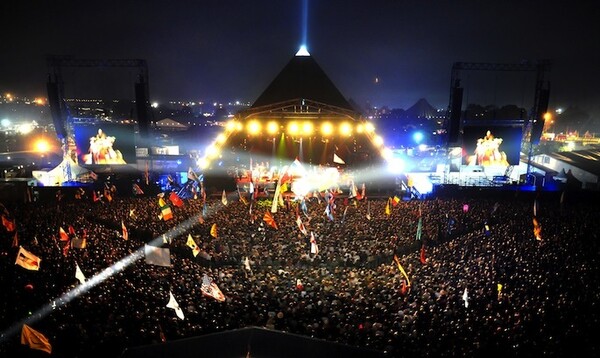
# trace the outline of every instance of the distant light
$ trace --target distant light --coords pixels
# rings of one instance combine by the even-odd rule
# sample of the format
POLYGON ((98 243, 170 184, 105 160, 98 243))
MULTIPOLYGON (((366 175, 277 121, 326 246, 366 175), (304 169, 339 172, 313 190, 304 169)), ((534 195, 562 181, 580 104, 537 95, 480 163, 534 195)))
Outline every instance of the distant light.
POLYGON ((323 135, 328 136, 333 132, 333 128, 332 124, 328 122, 324 122, 321 127, 321 131, 323 135))
POLYGON ((312 135, 314 128, 313 123, 309 121, 307 121, 303 123, 302 127, 302 131, 303 135, 312 135))
POLYGON ((292 121, 288 124, 287 129, 288 134, 292 135, 293 136, 298 134, 299 132, 299 127, 298 123, 292 121))
POLYGON ((375 127, 371 122, 367 122, 365 125, 365 129, 367 133, 371 133, 374 132, 375 128, 375 127))
POLYGON ((219 133, 221 134, 218 134, 216 138, 216 142, 220 144, 224 143, 226 140, 226 135, 223 133, 219 133))
POLYGON ((229 131, 234 131, 236 129, 236 125, 235 121, 231 120, 229 121, 228 121, 226 125, 226 129, 229 131))
POLYGON ((356 128, 357 133, 363 133, 364 131, 364 125, 362 124, 358 124, 356 128))
POLYGON ((374 145, 375 144, 377 146, 383 146, 384 142, 384 140, 381 136, 377 135, 373 138, 374 145))
POLYGON ((46 140, 40 139, 35 143, 35 147, 36 151, 43 153, 47 152, 48 151, 50 147, 48 142, 46 140))
POLYGON ((153 102, 151 105, 152 108, 158 108, 158 104, 159 105, 157 102, 153 102))
POLYGON ((352 127, 350 124, 350 123, 345 122, 340 125, 340 133, 344 136, 350 136, 352 133, 352 127))
POLYGON ((557 114, 562 114, 564 110, 562 109, 564 108, 557 108, 556 111, 557 114))
POLYGON ((247 130, 250 135, 258 135, 261 129, 261 125, 259 121, 253 120, 254 121, 250 121, 247 126, 247 130))
POLYGON ((206 169, 208 167, 209 163, 210 162, 206 159, 208 158, 200 158, 197 162, 198 167, 200 167, 202 169, 206 169))
POLYGON ((428 146, 425 144, 420 144, 418 147, 419 150, 422 151, 422 152, 427 150, 428 146))
POLYGON ((5 118, 0 121, 0 122, 3 127, 9 127, 11 125, 11 121, 9 119, 5 118))
POLYGON ((547 121, 551 119, 551 113, 547 112, 546 113, 545 112, 543 116, 544 120, 546 120, 547 121))
POLYGON ((206 149, 205 154, 206 152, 206 157, 211 158, 218 156, 219 152, 217 148, 213 145, 209 145, 206 149))
POLYGON ((296 56, 301 56, 303 57, 310 56, 310 54, 307 49, 306 45, 301 45, 297 53, 296 52, 296 56))

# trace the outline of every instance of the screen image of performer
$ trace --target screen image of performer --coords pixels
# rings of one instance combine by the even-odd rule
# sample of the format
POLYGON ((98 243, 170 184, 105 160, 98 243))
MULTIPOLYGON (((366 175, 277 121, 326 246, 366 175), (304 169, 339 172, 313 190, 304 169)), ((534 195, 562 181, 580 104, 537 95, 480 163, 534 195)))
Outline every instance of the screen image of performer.
POLYGON ((100 129, 98 129, 98 133, 94 136, 90 138, 90 144, 88 154, 83 155, 85 164, 126 164, 120 151, 113 148, 116 138, 113 136, 108 136, 100 129))
POLYGON ((488 130, 483 138, 477 139, 477 145, 475 150, 475 154, 468 158, 468 165, 495 166, 508 166, 508 164, 506 153, 500 150, 500 146, 503 142, 503 138, 497 138, 492 135, 490 130, 488 130))

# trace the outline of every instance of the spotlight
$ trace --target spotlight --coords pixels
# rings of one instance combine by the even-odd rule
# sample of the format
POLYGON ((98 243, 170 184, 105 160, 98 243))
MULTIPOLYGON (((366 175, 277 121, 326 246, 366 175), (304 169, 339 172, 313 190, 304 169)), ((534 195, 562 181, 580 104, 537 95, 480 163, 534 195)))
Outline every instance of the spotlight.
POLYGON ((247 126, 247 130, 250 135, 257 135, 261 130, 261 125, 259 121, 255 120, 251 121, 250 121, 247 126))
POLYGON ((366 127, 362 124, 358 124, 356 128, 357 133, 363 133, 365 129, 364 127, 366 127))
POLYGON ((296 122, 293 121, 288 123, 287 130, 288 134, 294 136, 298 134, 299 132, 299 126, 297 122, 296 122))
POLYGON ((321 127, 321 131, 323 135, 328 136, 332 134, 333 130, 333 128, 332 124, 328 122, 324 122, 321 127))
POLYGON ((369 122, 368 122, 365 124, 365 128, 366 132, 371 133, 375 131, 375 128, 373 124, 369 122))
POLYGON ((275 121, 270 121, 267 125, 267 130, 268 134, 272 134, 270 135, 276 134, 279 129, 279 126, 277 122, 275 121))
POLYGON ((309 121, 305 121, 302 126, 302 131, 303 135, 312 135, 314 128, 313 123, 309 121))
POLYGON ((236 122, 233 120, 229 120, 226 125, 226 129, 231 132, 232 130, 233 132, 236 128, 236 122))
POLYGON ((415 132, 413 135, 413 139, 416 143, 420 143, 423 140, 424 136, 422 132, 415 132))
POLYGON ((384 144, 384 140, 381 136, 377 135, 373 138, 374 145, 375 144, 377 146, 382 146, 384 144))
POLYGON ((341 135, 346 136, 350 136, 352 133, 352 127, 349 123, 345 122, 340 125, 340 131, 341 135))
POLYGON ((224 143, 226 141, 226 137, 224 133, 220 133, 216 138, 216 142, 220 144, 224 143))

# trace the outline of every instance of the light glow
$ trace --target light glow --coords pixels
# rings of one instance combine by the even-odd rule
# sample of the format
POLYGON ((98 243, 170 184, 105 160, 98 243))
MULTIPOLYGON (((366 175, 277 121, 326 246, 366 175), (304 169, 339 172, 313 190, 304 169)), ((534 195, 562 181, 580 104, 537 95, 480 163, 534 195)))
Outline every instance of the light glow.
POLYGON ((259 121, 253 120, 254 121, 250 121, 247 126, 247 130, 250 135, 256 135, 260 133, 261 129, 261 125, 259 121))
POLYGON ((302 131, 303 135, 312 135, 314 130, 314 126, 312 122, 307 121, 303 123, 302 127, 302 131))
POLYGON ((332 124, 328 122, 324 122, 321 127, 321 131, 323 135, 328 136, 332 134, 333 130, 333 128, 332 124))
POLYGON ((277 133, 279 129, 279 126, 277 122, 275 121, 270 121, 267 125, 267 133, 273 135, 277 133))
POLYGON ((293 122, 293 121, 288 123, 287 130, 288 134, 292 135, 293 136, 297 135, 299 132, 299 126, 297 122, 293 122))
POLYGON ((352 133, 352 127, 350 124, 350 123, 345 122, 340 125, 340 131, 341 135, 346 136, 350 136, 352 133))

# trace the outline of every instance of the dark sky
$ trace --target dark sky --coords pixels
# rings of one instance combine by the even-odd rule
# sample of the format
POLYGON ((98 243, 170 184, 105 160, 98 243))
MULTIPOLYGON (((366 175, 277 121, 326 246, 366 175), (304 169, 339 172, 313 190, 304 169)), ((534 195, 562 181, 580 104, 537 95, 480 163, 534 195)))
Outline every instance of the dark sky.
MULTIPOLYGON (((464 0, 369 0, 362 1, 308 0, 308 48, 312 55, 337 85, 344 95, 363 105, 368 101, 374 105, 406 108, 424 96, 436 107, 445 108, 448 104, 451 66, 455 61, 504 63, 517 63, 523 60, 552 59, 550 107, 574 105, 599 113, 600 45, 597 35, 600 11, 594 1, 464 0)), ((135 1, 2 1, 0 8, 2 35, 0 42, 0 90, 28 96, 44 95, 47 70, 45 59, 47 54, 68 55, 83 58, 139 58, 148 60, 151 100, 162 102, 169 100, 241 100, 253 102, 261 92, 297 51, 302 35, 302 0, 277 0, 135 1)), ((535 74, 463 72, 466 99, 470 102, 501 105, 511 102, 530 108, 535 74)), ((107 88, 113 97, 132 98, 135 71, 126 69, 66 69, 64 78, 67 96, 90 97, 107 88)))

